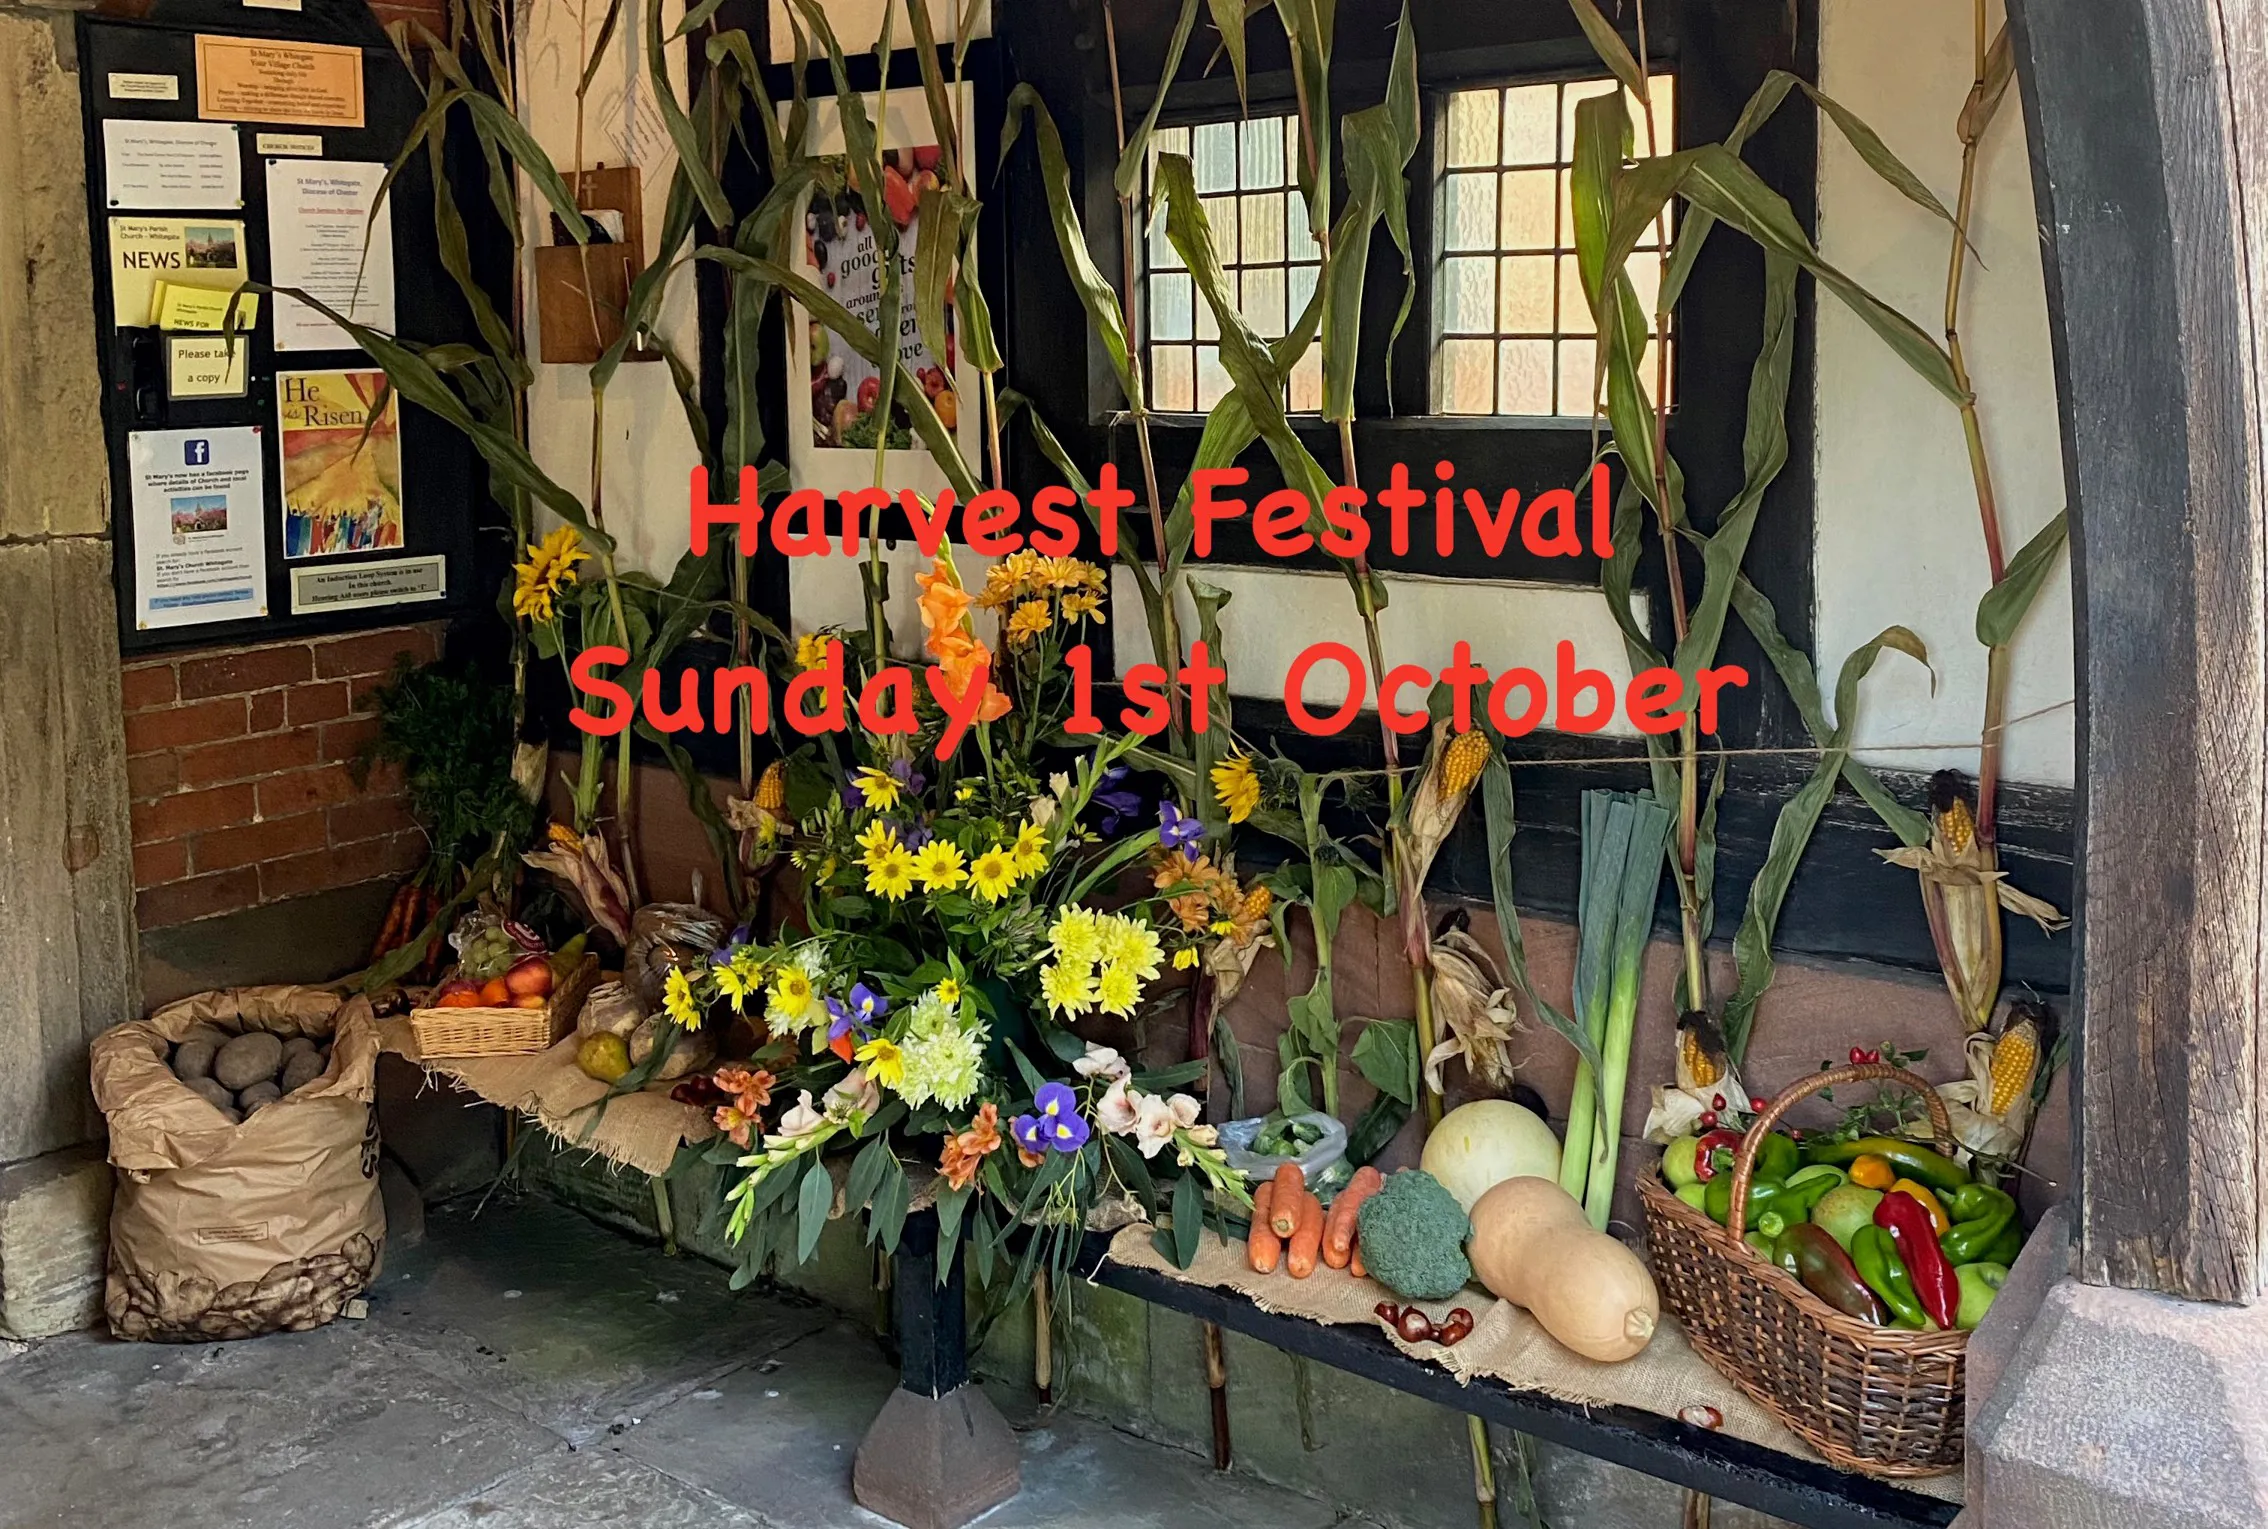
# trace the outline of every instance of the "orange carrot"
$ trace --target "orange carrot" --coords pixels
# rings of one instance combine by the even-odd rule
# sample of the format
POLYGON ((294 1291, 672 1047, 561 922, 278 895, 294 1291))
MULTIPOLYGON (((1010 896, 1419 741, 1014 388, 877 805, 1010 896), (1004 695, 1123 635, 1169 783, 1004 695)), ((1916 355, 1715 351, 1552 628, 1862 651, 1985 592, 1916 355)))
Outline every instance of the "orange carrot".
POLYGON ((1376 1168, 1366 1165, 1355 1172, 1348 1184, 1335 1198, 1327 1216, 1323 1252, 1324 1261, 1332 1268, 1348 1267, 1357 1228, 1356 1216, 1362 1202, 1383 1187, 1384 1178, 1376 1168))
POLYGON ((1350 1248, 1349 1272, 1358 1278, 1366 1277, 1366 1269, 1362 1258, 1358 1236, 1357 1240, 1350 1248))
POLYGON ((1296 1230, 1301 1197, 1306 1195, 1304 1175, 1296 1163, 1285 1161, 1278 1169, 1272 1181, 1274 1192, 1270 1204, 1270 1225, 1279 1237, 1289 1238, 1296 1230))
POLYGON ((1312 1274, 1317 1264, 1323 1233, 1324 1214, 1320 1201, 1312 1194, 1303 1192, 1299 1205, 1296 1229, 1289 1242, 1286 1255, 1286 1269, 1295 1278, 1305 1278, 1312 1274))
POLYGON ((1269 1224, 1269 1211, 1274 1185, 1272 1181, 1261 1185, 1254 1195, 1254 1210, 1247 1241, 1248 1265, 1255 1273, 1273 1273, 1282 1255, 1282 1242, 1269 1224))

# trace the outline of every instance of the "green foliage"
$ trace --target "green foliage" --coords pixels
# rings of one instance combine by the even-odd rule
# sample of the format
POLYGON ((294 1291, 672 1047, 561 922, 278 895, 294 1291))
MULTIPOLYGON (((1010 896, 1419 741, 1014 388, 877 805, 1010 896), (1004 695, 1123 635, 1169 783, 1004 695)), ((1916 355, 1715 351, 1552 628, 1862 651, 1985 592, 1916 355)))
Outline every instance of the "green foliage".
POLYGON ((431 858, 423 878, 438 891, 453 890, 459 871, 475 862, 497 841, 516 848, 533 837, 538 811, 510 775, 515 746, 511 693, 472 672, 439 664, 413 666, 405 660, 371 697, 380 729, 355 762, 356 778, 363 781, 372 765, 384 763, 400 766, 410 806, 431 840, 431 858))

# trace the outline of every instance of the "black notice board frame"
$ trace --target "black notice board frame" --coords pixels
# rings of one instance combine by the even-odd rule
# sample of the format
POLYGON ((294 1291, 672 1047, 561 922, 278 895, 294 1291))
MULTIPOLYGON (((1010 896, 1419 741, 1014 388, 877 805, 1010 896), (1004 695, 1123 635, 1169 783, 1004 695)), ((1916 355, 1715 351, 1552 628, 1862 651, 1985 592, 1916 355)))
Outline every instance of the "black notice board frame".
MULTIPOLYGON (((303 30, 285 31, 272 14, 259 26, 201 21, 190 6, 181 19, 133 20, 80 16, 78 31, 103 416, 110 468, 120 645, 128 655, 358 631, 415 621, 453 618, 492 603, 494 592, 477 584, 476 551, 482 522, 499 520, 489 506, 484 469, 470 443, 450 425, 404 400, 400 403, 405 545, 398 551, 285 560, 274 379, 279 372, 373 369, 376 363, 359 349, 277 352, 273 345, 273 300, 263 295, 243 398, 167 400, 164 338, 157 329, 113 326, 108 219, 114 216, 161 218, 211 216, 244 224, 249 277, 262 284, 270 278, 266 164, 256 144, 260 132, 321 136, 324 160, 391 162, 425 102, 416 81, 390 46, 362 45, 366 125, 360 129, 284 123, 240 123, 244 207, 148 212, 109 208, 104 180, 103 121, 114 119, 197 121, 195 38, 200 32, 340 43, 340 29, 310 14, 303 30), (145 630, 135 622, 135 536, 127 455, 131 432, 245 425, 261 427, 269 616, 145 630), (445 559, 445 595, 440 599, 304 615, 290 613, 291 569, 359 565, 438 555, 445 559), (112 72, 176 75, 181 89, 175 101, 111 100, 104 83, 112 72)), ((414 155, 390 189, 398 335, 421 345, 472 338, 472 316, 442 263, 429 209, 434 191, 426 156, 414 155)))

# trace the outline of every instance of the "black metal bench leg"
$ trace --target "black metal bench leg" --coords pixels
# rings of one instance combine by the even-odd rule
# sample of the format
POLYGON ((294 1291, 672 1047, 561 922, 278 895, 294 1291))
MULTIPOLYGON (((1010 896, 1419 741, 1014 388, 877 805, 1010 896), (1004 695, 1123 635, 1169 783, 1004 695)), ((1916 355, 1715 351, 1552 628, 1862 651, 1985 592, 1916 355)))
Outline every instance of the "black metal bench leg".
POLYGON ((1017 1439, 988 1397, 968 1380, 965 1279, 958 1257, 939 1282, 937 1263, 939 1229, 935 1212, 926 1210, 907 1216, 898 1249, 894 1276, 902 1382, 885 1404, 856 1453, 853 1478, 854 1497, 862 1507, 914 1529, 957 1529, 1015 1495, 1021 1486, 1017 1439))

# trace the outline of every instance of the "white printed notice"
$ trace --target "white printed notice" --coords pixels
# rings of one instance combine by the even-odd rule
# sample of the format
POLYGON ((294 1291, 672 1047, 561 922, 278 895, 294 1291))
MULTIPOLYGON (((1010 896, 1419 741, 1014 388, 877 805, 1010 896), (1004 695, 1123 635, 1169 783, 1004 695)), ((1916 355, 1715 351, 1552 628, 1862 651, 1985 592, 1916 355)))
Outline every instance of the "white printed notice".
MULTIPOLYGON (((397 328, 391 210, 376 203, 386 167, 380 163, 313 160, 271 160, 266 165, 272 286, 302 290, 354 321, 391 334, 397 328)), ((277 350, 340 350, 358 348, 350 335, 317 310, 277 293, 273 341, 277 350)))
POLYGON ((135 551, 135 621, 140 629, 184 626, 264 616, 268 608, 262 448, 259 426, 130 432, 128 452, 135 551))
POLYGON ((103 122, 105 166, 104 190, 108 208, 149 210, 236 209, 243 207, 238 130, 234 123, 108 119, 103 122))

